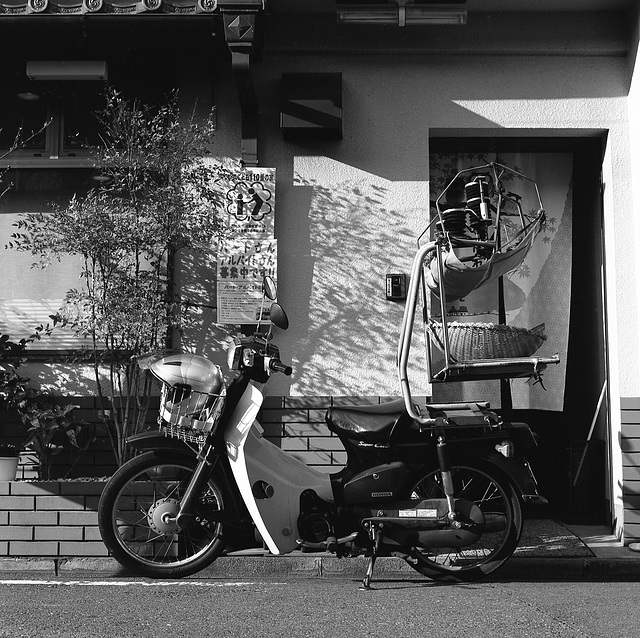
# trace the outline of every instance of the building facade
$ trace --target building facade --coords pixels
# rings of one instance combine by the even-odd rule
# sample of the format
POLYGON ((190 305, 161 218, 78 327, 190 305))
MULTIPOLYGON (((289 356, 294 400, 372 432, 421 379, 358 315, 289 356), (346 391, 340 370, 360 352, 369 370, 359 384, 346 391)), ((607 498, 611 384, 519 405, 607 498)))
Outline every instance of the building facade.
MULTIPOLYGON (((0 4, 0 28, 6 53, 0 63, 5 120, 3 146, 14 122, 23 122, 27 109, 8 104, 29 80, 28 67, 38 83, 57 82, 68 94, 42 140, 4 160, 21 182, 0 204, 3 247, 16 215, 65 198, 90 179, 90 163, 73 141, 71 125, 87 115, 108 68, 108 82, 150 101, 167 89, 178 88, 185 106, 197 99, 203 112, 215 106, 217 129, 212 152, 242 168, 275 169, 275 225, 279 300, 289 313, 291 328, 278 337, 282 355, 294 365, 292 377, 273 376, 263 418, 275 442, 330 470, 344 462, 344 452, 323 426, 323 409, 335 402, 377 402, 399 394, 396 355, 404 302, 386 299, 386 276, 409 273, 417 239, 430 221, 430 202, 438 195, 433 170, 448 156, 526 158, 535 164, 541 191, 564 235, 555 290, 566 331, 561 380, 549 372, 544 388, 527 388, 527 400, 514 402, 515 417, 530 423, 540 436, 540 452, 531 462, 558 518, 610 523, 627 542, 640 538, 640 259, 638 255, 640 187, 639 79, 635 71, 640 19, 634 1, 614 0, 514 3, 503 0, 467 0, 465 24, 411 24, 409 7, 392 6, 395 24, 354 24, 336 19, 346 6, 329 0, 311 2, 244 0, 197 2, 7 0, 0 4), (86 77, 69 78, 69 73, 83 73, 80 61, 94 63, 86 77), (568 205, 573 213, 570 227, 559 224, 568 205), (558 186, 554 180, 565 170, 567 179, 558 186)), ((10 312, 26 317, 38 300, 64 297, 72 266, 45 277, 30 270, 30 257, 2 249, 4 333, 10 312)), ((30 374, 46 387, 72 395, 92 394, 87 374, 77 365, 52 361, 30 363, 30 374)), ((235 327, 216 325, 213 310, 206 309, 182 345, 222 362, 219 345, 235 327)), ((443 389, 429 383, 424 366, 424 347, 418 334, 409 367, 414 395, 441 398, 443 389)), ((184 291, 208 275, 211 263, 186 264, 180 277, 184 291)), ((479 401, 496 390, 477 387, 479 401)), ((51 116, 35 107, 33 118, 51 116)), ((359 12, 370 7, 351 2, 359 12)))

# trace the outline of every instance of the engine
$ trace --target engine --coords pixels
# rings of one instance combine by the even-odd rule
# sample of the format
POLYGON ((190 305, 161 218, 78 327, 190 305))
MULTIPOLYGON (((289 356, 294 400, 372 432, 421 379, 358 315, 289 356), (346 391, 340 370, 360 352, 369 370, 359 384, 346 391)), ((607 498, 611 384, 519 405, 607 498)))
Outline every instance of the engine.
POLYGON ((305 490, 301 495, 300 499, 301 503, 301 508, 298 520, 298 530, 302 540, 312 544, 321 544, 326 543, 328 539, 336 536, 336 532, 337 514, 334 506, 320 498, 314 490, 305 490))

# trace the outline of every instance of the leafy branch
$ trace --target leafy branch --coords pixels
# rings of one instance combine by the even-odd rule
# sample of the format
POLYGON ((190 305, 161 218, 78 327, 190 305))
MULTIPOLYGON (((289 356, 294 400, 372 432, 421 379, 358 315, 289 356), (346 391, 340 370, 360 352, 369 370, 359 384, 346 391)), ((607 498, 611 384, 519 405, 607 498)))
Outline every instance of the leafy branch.
POLYGON ((101 180, 98 186, 85 195, 73 197, 66 206, 54 206, 51 212, 26 213, 16 223, 7 247, 31 253, 37 259, 35 266, 43 268, 67 254, 82 257, 81 286, 68 291, 60 312, 61 322, 89 340, 102 415, 119 465, 127 459, 126 438, 144 427, 152 383, 137 367, 135 357, 158 348, 170 347, 181 328, 181 306, 175 282, 178 253, 185 248, 199 253, 223 233, 221 196, 215 186, 216 169, 204 160, 210 152, 215 125, 212 115, 203 119, 196 118, 196 107, 184 118, 179 110, 177 92, 165 104, 150 106, 127 100, 113 88, 107 93, 105 109, 97 114, 102 127, 102 147, 92 149, 101 180), (108 366, 108 381, 104 384, 100 368, 108 366))

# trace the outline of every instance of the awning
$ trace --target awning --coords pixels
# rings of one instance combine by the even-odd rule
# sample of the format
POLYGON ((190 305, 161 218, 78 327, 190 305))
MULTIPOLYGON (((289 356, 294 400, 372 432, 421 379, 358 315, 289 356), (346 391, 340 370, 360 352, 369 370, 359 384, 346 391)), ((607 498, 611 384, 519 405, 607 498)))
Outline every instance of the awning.
POLYGON ((264 7, 264 0, 0 0, 0 20, 4 17, 47 15, 46 16, 77 16, 96 15, 127 16, 143 14, 152 15, 188 16, 193 15, 203 16, 228 12, 240 13, 261 11, 264 7))

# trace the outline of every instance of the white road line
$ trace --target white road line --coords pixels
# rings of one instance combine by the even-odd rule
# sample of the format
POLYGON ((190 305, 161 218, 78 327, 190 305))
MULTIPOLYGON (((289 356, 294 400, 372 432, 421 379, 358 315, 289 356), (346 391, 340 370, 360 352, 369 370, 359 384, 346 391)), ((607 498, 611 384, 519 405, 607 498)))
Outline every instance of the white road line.
MULTIPOLYGON (((118 581, 108 580, 104 581, 94 580, 78 580, 64 581, 60 580, 20 579, 0 579, 0 585, 35 585, 58 586, 99 586, 122 587, 130 586, 143 587, 166 586, 181 587, 237 587, 248 586, 268 583, 249 582, 225 582, 181 581, 118 581)), ((286 583, 275 583, 269 581, 268 585, 283 585, 286 583)))

